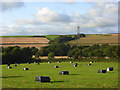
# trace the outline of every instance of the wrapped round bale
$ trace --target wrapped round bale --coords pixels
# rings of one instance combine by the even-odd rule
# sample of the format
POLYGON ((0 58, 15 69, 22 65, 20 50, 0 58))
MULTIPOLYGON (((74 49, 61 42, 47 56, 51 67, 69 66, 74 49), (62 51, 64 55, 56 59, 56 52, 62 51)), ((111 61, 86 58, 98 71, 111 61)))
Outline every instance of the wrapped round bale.
POLYGON ((78 65, 78 63, 73 64, 76 65, 78 65))
POLYGON ((23 70, 29 70, 29 68, 23 68, 23 70))
POLYGON ((90 65, 92 64, 87 64, 90 65))
POLYGON ((50 82, 50 78, 47 76, 38 76, 35 78, 36 82, 50 82))
POLYGON ((30 64, 30 62, 27 62, 27 64, 30 64))
POLYGON ((10 64, 7 64, 7 66, 10 66, 10 64))
POLYGON ((60 63, 60 61, 56 62, 59 63, 60 63))
POLYGON ((69 75, 69 72, 67 71, 60 71, 59 74, 62 75, 69 75))
POLYGON ((54 68, 58 68, 58 66, 54 66, 54 68))
POLYGON ((52 62, 47 62, 50 63, 52 62))
POLYGON ((106 70, 98 70, 98 73, 106 73, 106 70))
POLYGON ((113 67, 109 67, 108 69, 107 67, 107 71, 113 71, 113 67))
POLYGON ((90 61, 90 63, 93 63, 93 61, 90 61))
POLYGON ((39 65, 39 63, 36 64, 39 65))
POLYGON ((18 65, 14 65, 12 66, 16 66, 18 65))
POLYGON ((76 63, 75 65, 74 63, 73 67, 77 67, 76 63))
POLYGON ((8 67, 8 69, 12 69, 12 67, 8 67))

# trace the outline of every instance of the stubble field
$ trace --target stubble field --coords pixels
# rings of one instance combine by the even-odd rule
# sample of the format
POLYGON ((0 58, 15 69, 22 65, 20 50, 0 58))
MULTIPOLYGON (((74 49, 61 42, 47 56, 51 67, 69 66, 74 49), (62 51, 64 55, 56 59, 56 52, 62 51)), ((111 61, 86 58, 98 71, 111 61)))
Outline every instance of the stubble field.
POLYGON ((86 37, 80 38, 78 42, 78 40, 73 40, 69 42, 71 45, 88 45, 101 44, 105 44, 106 43, 110 45, 118 45, 119 44, 119 40, 118 40, 120 35, 116 34, 105 34, 101 35, 86 35, 86 37))
POLYGON ((10 46, 14 46, 27 47, 35 47, 39 49, 44 46, 48 46, 49 44, 48 45, 49 40, 47 38, 41 37, 0 37, 1 43, 0 41, 0 46, 6 47, 10 46))

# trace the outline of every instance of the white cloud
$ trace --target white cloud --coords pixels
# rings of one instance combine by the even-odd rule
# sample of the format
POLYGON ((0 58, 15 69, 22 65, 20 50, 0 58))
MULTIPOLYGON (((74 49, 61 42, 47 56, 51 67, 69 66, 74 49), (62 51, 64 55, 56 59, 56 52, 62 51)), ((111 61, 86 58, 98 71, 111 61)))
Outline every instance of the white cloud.
POLYGON ((8 26, 2 26, 1 31, 3 36, 4 35, 15 35, 27 33, 26 32, 24 29, 24 27, 17 25, 10 25, 8 26))
POLYGON ((80 21, 81 25, 82 26, 86 28, 90 28, 101 27, 112 27, 117 25, 117 18, 118 20, 117 16, 118 18, 117 9, 117 5, 114 3, 97 3, 94 7, 88 10, 88 13, 85 14, 81 16, 79 16, 81 23, 80 21))
POLYGON ((71 17, 68 15, 62 14, 57 12, 53 12, 55 11, 48 9, 50 8, 41 8, 43 9, 38 9, 38 11, 34 16, 33 18, 23 19, 16 20, 17 23, 21 25, 46 25, 44 24, 49 25, 47 24, 52 25, 57 23, 61 24, 62 23, 68 23, 72 22, 72 17, 71 17))
POLYGON ((53 11, 48 8, 42 8, 44 9, 39 9, 36 15, 34 16, 41 22, 71 22, 71 20, 70 16, 58 13, 53 11))
POLYGON ((2 11, 10 10, 15 8, 19 8, 24 6, 24 3, 22 2, 2 2, 2 11))

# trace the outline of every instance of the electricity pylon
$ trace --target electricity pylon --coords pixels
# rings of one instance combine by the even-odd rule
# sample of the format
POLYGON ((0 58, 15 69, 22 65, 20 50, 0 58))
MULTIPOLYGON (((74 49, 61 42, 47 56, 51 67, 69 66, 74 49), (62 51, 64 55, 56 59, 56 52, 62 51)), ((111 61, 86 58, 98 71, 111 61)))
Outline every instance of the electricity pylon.
POLYGON ((77 46, 79 44, 80 38, 80 28, 78 24, 77 31, 77 46))

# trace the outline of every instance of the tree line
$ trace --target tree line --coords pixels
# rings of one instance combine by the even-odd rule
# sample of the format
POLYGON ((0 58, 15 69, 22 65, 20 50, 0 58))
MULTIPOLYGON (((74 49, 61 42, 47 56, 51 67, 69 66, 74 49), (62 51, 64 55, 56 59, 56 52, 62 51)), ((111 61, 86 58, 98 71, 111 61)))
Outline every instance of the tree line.
POLYGON ((49 46, 43 47, 39 50, 38 51, 35 55, 36 57, 43 56, 48 56, 50 52, 51 53, 52 53, 56 56, 65 56, 72 57, 74 59, 79 59, 83 57, 88 57, 92 58, 95 57, 100 58, 107 57, 114 58, 118 58, 119 54, 120 54, 119 49, 120 51, 119 46, 115 45, 102 44, 102 45, 97 44, 90 46, 75 46, 77 45, 71 46, 68 44, 60 43, 62 44, 52 44, 49 46))
POLYGON ((18 46, 10 47, 10 46, 5 48, 1 47, 2 53, 1 51, 2 58, 2 62, 3 64, 8 63, 19 63, 19 62, 21 63, 32 62, 34 61, 32 57, 34 54, 35 58, 39 58, 41 56, 48 56, 48 59, 53 59, 54 56, 66 56, 70 57, 75 60, 80 59, 84 58, 82 57, 89 58, 87 57, 92 58, 96 57, 99 58, 109 57, 112 58, 118 58, 120 54, 120 46, 114 45, 103 44, 101 45, 97 44, 90 46, 79 46, 73 45, 75 46, 71 46, 68 44, 63 43, 59 44, 52 44, 48 46, 42 47, 39 51, 37 48, 33 47, 27 47, 21 48, 18 46))
POLYGON ((27 47, 21 48, 18 46, 16 46, 12 47, 10 46, 5 48, 1 47, 2 53, 1 51, 2 59, 2 64, 11 63, 21 63, 32 62, 33 61, 32 56, 36 54, 35 53, 39 50, 37 48, 33 47, 29 48, 31 47, 27 47))

